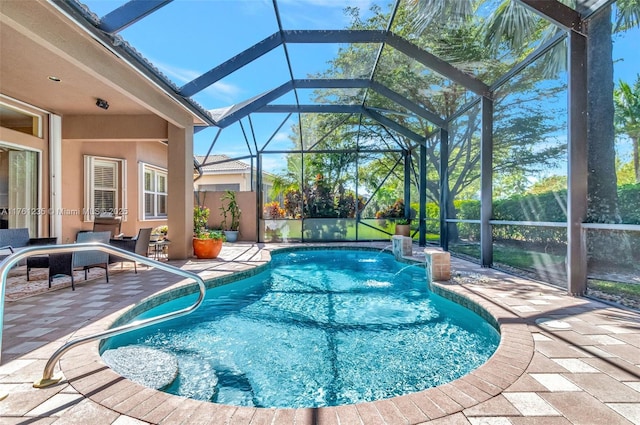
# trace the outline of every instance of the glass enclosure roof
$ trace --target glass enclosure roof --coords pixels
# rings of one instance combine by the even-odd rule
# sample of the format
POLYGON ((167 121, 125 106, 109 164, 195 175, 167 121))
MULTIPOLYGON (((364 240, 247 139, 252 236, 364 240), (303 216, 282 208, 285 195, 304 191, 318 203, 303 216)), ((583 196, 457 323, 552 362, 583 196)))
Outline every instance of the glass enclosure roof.
MULTIPOLYGON (((444 127, 448 118, 484 95, 490 96, 512 70, 536 52, 561 39, 566 29, 557 24, 557 16, 540 11, 533 0, 441 1, 437 0, 190 0, 123 1, 86 0, 70 4, 92 25, 114 40, 114 45, 124 42, 154 71, 210 118, 215 127, 223 128, 221 133, 209 131, 208 140, 221 144, 224 139, 236 140, 235 144, 252 154, 265 150, 310 147, 314 142, 291 142, 312 133, 302 115, 317 113, 352 114, 340 131, 371 131, 375 126, 383 126, 387 135, 415 144, 438 127, 444 127), (505 5, 528 26, 517 36, 488 48, 478 31, 499 23, 499 9, 505 5), (279 128, 296 129, 298 133, 285 140, 275 140, 279 128)), ((587 17, 608 0, 563 0, 567 11, 574 10, 587 17)), ((208 145, 195 148, 202 152, 211 149, 208 145)), ((504 35, 497 31, 494 36, 500 38, 504 35)), ((70 2, 54 0, 57 4, 70 2)))

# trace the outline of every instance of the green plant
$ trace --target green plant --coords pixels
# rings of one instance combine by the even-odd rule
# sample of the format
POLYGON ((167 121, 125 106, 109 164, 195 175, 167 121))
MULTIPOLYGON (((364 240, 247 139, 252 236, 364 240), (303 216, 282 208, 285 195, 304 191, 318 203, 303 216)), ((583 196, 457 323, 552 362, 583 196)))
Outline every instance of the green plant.
POLYGON ((264 205, 263 212, 263 218, 268 219, 281 219, 285 217, 286 212, 287 211, 280 207, 279 202, 274 201, 264 205))
POLYGON ((206 239, 219 240, 226 241, 226 237, 223 231, 218 230, 214 230, 203 228, 195 231, 193 236, 197 239, 206 239))
POLYGON ((223 217, 222 224, 222 228, 225 230, 238 231, 240 223, 241 210, 238 205, 234 191, 227 190, 221 199, 222 203, 221 209, 223 217), (229 217, 230 219, 230 225, 227 224, 229 217))
POLYGON ((393 221, 397 224, 410 224, 412 218, 415 217, 416 211, 411 207, 410 213, 410 217, 406 217, 405 212, 405 207, 404 200, 398 199, 391 205, 375 213, 376 218, 381 219, 396 219, 393 221))
POLYGON ((167 235, 168 231, 168 227, 167 225, 163 225, 155 228, 152 233, 155 234, 161 234, 165 236, 167 235))
POLYGON ((194 207, 194 233, 206 230, 209 216, 210 214, 210 208, 201 205, 194 207))

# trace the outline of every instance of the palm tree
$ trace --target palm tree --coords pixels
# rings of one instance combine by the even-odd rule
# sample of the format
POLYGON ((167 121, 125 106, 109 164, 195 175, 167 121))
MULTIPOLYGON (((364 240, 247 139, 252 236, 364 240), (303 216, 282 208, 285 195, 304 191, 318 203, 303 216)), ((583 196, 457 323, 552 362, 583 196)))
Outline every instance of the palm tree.
MULTIPOLYGON (((613 45, 612 33, 624 30, 640 25, 640 0, 618 0, 616 4, 616 24, 612 25, 613 6, 608 3, 590 18, 587 38, 588 108, 588 170, 589 205, 587 221, 605 223, 620 222, 617 204, 617 185, 615 167, 615 155, 613 62, 612 57, 613 45)), ((486 28, 486 38, 496 49, 501 45, 516 51, 523 47, 523 41, 541 29, 530 22, 533 15, 523 6, 515 0, 504 0, 489 19, 486 28)), ((432 22, 445 19, 453 14, 460 16, 476 9, 487 0, 411 0, 416 16, 416 23, 423 29, 432 22)), ((551 62, 561 63, 557 55, 566 54, 565 49, 555 49, 551 62)))
POLYGON ((614 98, 616 109, 615 117, 620 132, 627 134, 631 140, 633 148, 633 167, 635 179, 635 183, 640 183, 640 160, 638 143, 640 139, 640 75, 639 73, 633 87, 621 80, 618 87, 614 93, 614 98))

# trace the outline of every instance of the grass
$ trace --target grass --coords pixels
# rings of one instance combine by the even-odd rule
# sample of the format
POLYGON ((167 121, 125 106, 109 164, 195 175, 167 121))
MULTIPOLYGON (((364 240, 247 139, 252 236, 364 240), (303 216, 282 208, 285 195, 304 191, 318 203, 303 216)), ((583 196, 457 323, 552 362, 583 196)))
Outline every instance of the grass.
MULTIPOLYGON (((504 246, 495 244, 493 252, 495 262, 517 268, 532 270, 549 265, 554 265, 561 264, 564 260, 563 256, 556 255, 535 251, 531 251, 504 246)), ((467 255, 476 259, 480 257, 480 248, 479 244, 472 244, 464 245, 453 245, 449 248, 455 252, 467 255)))
POLYGON ((626 283, 593 279, 589 279, 588 288, 600 291, 604 293, 615 295, 619 295, 631 297, 636 299, 640 299, 640 285, 633 283, 626 283))
POLYGON ((564 262, 564 256, 555 255, 542 252, 521 250, 499 246, 494 249, 494 260, 516 268, 535 269, 542 267, 560 264, 564 262))
MULTIPOLYGON (((548 254, 543 252, 531 251, 496 245, 494 247, 494 262, 523 270, 533 270, 543 268, 547 265, 552 266, 561 266, 564 260, 564 256, 548 254)), ((594 279, 589 279, 588 284, 588 288, 594 291, 598 291, 604 294, 623 297, 633 300, 640 301, 640 284, 634 283, 627 283, 594 279)), ((463 254, 478 259, 480 255, 480 249, 479 244, 464 244, 451 246, 452 251, 463 254)))

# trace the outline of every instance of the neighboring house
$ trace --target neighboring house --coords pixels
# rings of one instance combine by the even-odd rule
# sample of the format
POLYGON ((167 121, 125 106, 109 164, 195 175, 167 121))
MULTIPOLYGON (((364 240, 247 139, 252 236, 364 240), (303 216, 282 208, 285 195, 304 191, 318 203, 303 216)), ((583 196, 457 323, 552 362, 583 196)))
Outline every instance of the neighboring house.
MULTIPOLYGON (((237 192, 246 191, 254 191, 256 186, 256 182, 257 169, 242 161, 233 159, 226 155, 210 155, 207 157, 200 155, 195 155, 195 160, 201 165, 202 175, 194 181, 194 189, 196 192, 215 191, 224 191, 229 190, 237 192)), ((263 172, 262 175, 263 198, 267 203, 269 199, 269 193, 272 187, 273 175, 269 173, 263 172)))
POLYGON ((194 190, 199 191, 224 191, 228 190, 237 191, 252 191, 252 184, 255 180, 255 176, 256 170, 251 165, 241 161, 232 159, 226 155, 209 155, 205 160, 205 156, 196 155, 195 159, 201 166, 202 176, 194 181, 194 190))
POLYGON ((193 127, 211 125, 210 115, 177 94, 154 68, 131 64, 137 59, 125 45, 117 45, 72 21, 59 3, 36 1, 1 1, 0 6, 0 174, 0 227, 28 227, 32 236, 57 236, 60 243, 74 241, 77 231, 92 229, 94 215, 105 211, 123 216, 122 232, 131 236, 140 228, 168 224, 171 242, 169 254, 173 260, 190 257, 193 226, 193 127))

